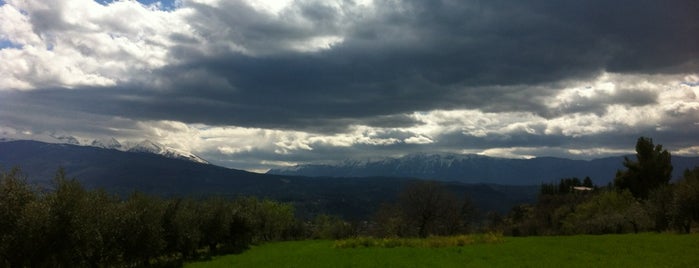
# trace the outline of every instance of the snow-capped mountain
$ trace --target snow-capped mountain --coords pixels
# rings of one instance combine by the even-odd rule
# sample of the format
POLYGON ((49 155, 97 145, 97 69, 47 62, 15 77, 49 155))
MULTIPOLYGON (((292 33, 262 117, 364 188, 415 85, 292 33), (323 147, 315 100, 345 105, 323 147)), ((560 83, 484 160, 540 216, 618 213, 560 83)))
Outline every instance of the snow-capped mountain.
POLYGON ((81 145, 80 141, 76 138, 72 136, 66 136, 62 135, 50 134, 50 138, 51 137, 55 139, 60 143, 62 143, 74 145, 81 145))
POLYGON ((77 138, 72 136, 51 134, 47 139, 44 139, 45 142, 95 147, 107 149, 112 149, 121 151, 157 154, 176 159, 181 159, 199 163, 210 164, 209 162, 194 154, 193 153, 173 148, 148 140, 144 140, 140 142, 120 142, 114 138, 101 138, 92 140, 83 138, 77 138))
POLYGON ((113 138, 108 138, 110 139, 96 139, 91 142, 90 146, 108 149, 117 149, 117 150, 122 148, 122 144, 120 142, 113 138))
MULTIPOLYGON (((287 175, 316 176, 343 177, 360 177, 377 176, 400 177, 409 177, 429 179, 460 180, 464 178, 460 171, 476 166, 484 167, 494 165, 509 159, 503 159, 471 154, 437 154, 417 153, 395 158, 348 159, 337 163, 327 164, 312 164, 300 165, 269 170, 268 174, 287 175)), ((483 180, 490 176, 481 176, 483 180)))
POLYGON ((144 140, 140 142, 135 144, 130 144, 130 146, 127 145, 128 149, 125 151, 134 152, 161 154, 167 151, 165 149, 162 145, 156 143, 149 140, 144 140))
MULTIPOLYGON (((613 179, 617 170, 623 169, 622 162, 623 156, 603 158, 592 160, 577 160, 549 157, 541 157, 529 159, 515 159, 499 158, 469 154, 421 154, 412 154, 397 158, 391 158, 356 160, 347 160, 332 164, 308 164, 269 170, 268 174, 322 177, 370 177, 374 176, 393 177, 405 177, 474 183, 491 183, 515 185, 536 185, 542 183, 554 182, 564 178, 576 177, 581 178, 588 176, 598 185, 604 185, 613 179)), ((677 156, 673 156, 672 161, 676 171, 673 177, 680 176, 681 171, 699 164, 699 158, 692 158, 677 156)))
POLYGON ((133 152, 146 153, 150 153, 162 155, 170 158, 187 160, 199 163, 209 164, 209 162, 192 153, 176 149, 159 144, 149 140, 145 140, 135 144, 126 148, 125 151, 133 152))

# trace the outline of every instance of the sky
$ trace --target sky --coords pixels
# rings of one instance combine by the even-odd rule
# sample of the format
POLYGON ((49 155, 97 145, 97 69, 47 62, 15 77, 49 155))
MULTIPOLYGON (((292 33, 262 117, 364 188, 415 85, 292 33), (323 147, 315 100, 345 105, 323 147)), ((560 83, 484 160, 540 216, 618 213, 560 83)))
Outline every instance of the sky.
POLYGON ((699 156, 699 2, 692 0, 587 0, 446 0, 442 1, 390 0, 176 0, 172 1, 0 0, 0 138, 46 140, 64 135, 83 140, 115 138, 122 142, 148 139, 180 150, 190 151, 217 165, 260 172, 272 168, 307 163, 321 163, 353 158, 395 157, 413 153, 463 153, 515 158, 550 156, 587 159, 632 153, 637 137, 648 136, 675 155, 699 156))

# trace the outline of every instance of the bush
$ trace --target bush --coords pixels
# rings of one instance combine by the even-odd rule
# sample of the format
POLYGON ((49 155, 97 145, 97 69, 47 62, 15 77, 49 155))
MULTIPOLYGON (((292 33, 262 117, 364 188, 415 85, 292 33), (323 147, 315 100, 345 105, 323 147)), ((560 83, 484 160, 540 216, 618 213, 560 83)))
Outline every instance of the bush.
POLYGON ((594 196, 587 201, 576 207, 576 211, 566 217, 563 223, 563 232, 570 234, 577 234, 581 233, 592 234, 619 233, 637 232, 650 229, 652 225, 652 221, 650 217, 639 202, 634 198, 627 189, 621 192, 613 191, 607 191, 594 196))
POLYGON ((336 241, 334 245, 335 248, 353 248, 370 247, 387 248, 402 247, 425 248, 457 247, 475 244, 483 244, 498 243, 503 241, 503 235, 500 233, 483 233, 485 234, 469 235, 447 236, 431 236, 424 238, 382 238, 360 237, 336 241))
POLYGON ((349 223, 344 221, 338 217, 321 214, 316 217, 312 222, 311 227, 312 235, 311 233, 311 238, 316 239, 330 239, 334 240, 347 238, 356 235, 355 228, 349 223))

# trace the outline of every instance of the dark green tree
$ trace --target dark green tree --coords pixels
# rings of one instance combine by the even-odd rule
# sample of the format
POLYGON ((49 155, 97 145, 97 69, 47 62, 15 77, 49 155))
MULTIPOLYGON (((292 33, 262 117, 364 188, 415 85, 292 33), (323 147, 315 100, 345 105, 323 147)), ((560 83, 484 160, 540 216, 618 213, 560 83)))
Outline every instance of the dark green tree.
POLYGON ((645 208, 654 221, 654 231, 659 232, 666 230, 670 227, 670 222, 672 218, 673 205, 675 192, 675 185, 671 184, 667 184, 669 185, 661 186, 650 192, 648 200, 644 201, 645 208))
POLYGON ((91 242, 90 225, 87 216, 84 212, 90 204, 86 202, 87 196, 87 192, 77 180, 73 179, 68 179, 64 170, 61 168, 57 172, 54 178, 53 183, 55 190, 45 197, 49 211, 49 226, 47 237, 53 252, 51 258, 57 263, 67 265, 75 265, 77 266, 86 265, 87 250, 92 250, 87 247, 91 242))
POLYGON ((671 211, 673 225, 679 230, 686 233, 689 233, 693 222, 699 222, 699 166, 691 170, 685 170, 682 180, 678 181, 674 188, 674 198, 671 211))
POLYGON ((455 233, 461 225, 461 207, 458 200, 453 193, 449 192, 441 185, 436 182, 419 181, 408 185, 399 196, 399 207, 403 213, 405 223, 417 232, 415 233, 421 237, 425 237, 429 235, 446 235, 455 233))
POLYGON ((576 177, 572 177, 574 178, 569 178, 561 179, 559 185, 559 194, 563 194, 572 193, 573 191, 573 187, 580 186, 582 185, 580 180, 576 177))
POLYGON ((0 172, 0 267, 17 267, 30 265, 26 262, 30 256, 26 250, 31 250, 26 243, 26 236, 29 236, 29 230, 24 230, 26 226, 23 225, 23 221, 26 217, 25 212, 29 210, 33 212, 37 198, 36 194, 32 190, 26 182, 26 178, 19 168, 14 168, 8 172, 0 172))
POLYGON ((636 159, 635 161, 625 157, 623 164, 628 170, 622 171, 617 171, 616 177, 614 183, 615 187, 619 189, 627 189, 632 193, 635 198, 643 199, 647 199, 651 191, 663 185, 667 185, 671 177, 672 170, 671 157, 670 153, 663 149, 661 145, 654 145, 652 139, 644 137, 640 137, 637 141, 636 146, 636 159))
POLYGON ((202 236, 200 231, 201 223, 205 218, 208 218, 208 211, 203 209, 190 199, 175 198, 171 200, 166 200, 162 221, 163 235, 165 242, 165 251, 170 254, 180 254, 185 258, 191 258, 195 256, 202 236))
POLYGON ((115 264, 119 262, 119 257, 121 253, 119 246, 118 233, 117 234, 118 227, 116 219, 121 216, 117 208, 119 201, 118 197, 108 193, 104 190, 93 190, 87 192, 83 200, 80 211, 82 224, 79 226, 82 236, 81 251, 87 263, 87 266, 96 267, 103 266, 107 264, 115 264))
POLYGON ((476 205, 473 201, 468 194, 466 194, 463 202, 461 208, 461 217, 463 221, 463 231, 468 233, 472 231, 472 228, 476 223, 479 216, 479 211, 476 205))
POLYGON ((583 203, 576 206, 574 212, 567 215, 563 222, 563 232, 570 234, 575 234, 584 233, 591 234, 624 233, 646 231, 652 226, 652 219, 627 189, 620 192, 614 191, 606 191, 593 196, 588 200, 583 203))
POLYGON ((165 210, 165 204, 160 199, 152 197, 136 192, 129 197, 126 201, 121 204, 118 212, 122 214, 117 218, 117 224, 123 261, 128 264, 140 267, 147 266, 152 258, 155 258, 163 254, 166 245, 162 221, 165 210))
POLYGON ((67 178, 65 170, 61 169, 57 172, 51 188, 41 191, 26 182, 25 176, 17 168, 7 172, 0 170, 0 267, 180 267, 185 260, 196 258, 208 247, 210 254, 238 252, 247 248, 252 241, 253 234, 252 221, 256 224, 258 236, 268 239, 282 239, 288 225, 295 223, 292 206, 267 200, 261 201, 250 197, 248 204, 231 202, 221 199, 198 200, 178 199, 167 200, 136 193, 125 199, 121 199, 102 190, 87 190, 77 180, 67 178))
POLYGON ((262 200, 253 197, 251 198, 240 198, 235 201, 235 208, 249 225, 252 229, 253 237, 253 242, 263 242, 268 241, 283 240, 290 229, 294 227, 295 222, 294 213, 294 209, 293 205, 281 203, 266 199, 262 200))
POLYGON ((374 221, 377 223, 373 230, 373 235, 381 237, 399 237, 408 236, 410 233, 404 220, 404 216, 402 210, 397 204, 389 203, 383 203, 378 208, 374 216, 374 221))
POLYGON ((312 230, 311 237, 315 239, 332 239, 334 240, 347 238, 355 235, 355 231, 352 225, 338 217, 324 214, 322 214, 315 217, 312 222, 312 230))

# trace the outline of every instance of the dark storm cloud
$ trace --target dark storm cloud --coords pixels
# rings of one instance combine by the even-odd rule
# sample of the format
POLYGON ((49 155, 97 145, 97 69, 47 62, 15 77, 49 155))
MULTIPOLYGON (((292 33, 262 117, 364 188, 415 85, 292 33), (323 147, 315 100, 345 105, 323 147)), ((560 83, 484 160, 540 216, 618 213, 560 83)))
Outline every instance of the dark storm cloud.
MULTIPOLYGON (((698 70, 699 9, 694 1, 514 1, 377 1, 373 11, 362 9, 348 1, 337 9, 320 2, 301 2, 280 12, 279 16, 264 14, 239 1, 225 1, 216 7, 186 2, 194 11, 188 21, 201 40, 173 34, 170 39, 178 44, 170 48, 169 55, 180 63, 152 71, 149 78, 160 83, 123 82, 115 87, 19 93, 8 98, 21 98, 23 103, 60 107, 64 110, 75 109, 82 112, 144 120, 174 120, 183 122, 303 130, 318 132, 340 132, 353 123, 388 127, 415 124, 404 114, 437 109, 477 109, 488 112, 525 111, 546 116, 583 112, 601 113, 606 105, 619 104, 636 106, 656 102, 654 93, 619 93, 603 100, 580 97, 568 106, 550 110, 542 98, 557 93, 559 81, 592 78, 605 71, 628 73, 685 72, 698 70), (343 40, 327 49, 313 52, 299 52, 289 48, 294 44, 321 36, 342 36, 343 40), (231 44, 240 47, 244 52, 230 52, 231 44)), ((50 27, 54 17, 47 17, 36 23, 37 27, 50 27)))
POLYGON ((29 130, 35 133, 52 133, 57 131, 91 135, 100 137, 104 136, 135 137, 140 134, 135 122, 127 117, 120 117, 123 113, 113 112, 116 111, 127 110, 131 107, 117 107, 122 103, 114 102, 112 95, 107 98, 101 98, 102 94, 95 94, 99 91, 90 92, 94 94, 66 94, 70 92, 60 89, 52 89, 27 92, 16 92, 0 91, 0 126, 16 127, 22 130, 29 130))
POLYGON ((579 94, 570 97, 563 103, 554 109, 551 109, 540 115, 548 117, 554 117, 574 113, 589 113, 601 116, 607 113, 607 108, 611 105, 640 106, 652 105, 657 103, 658 92, 647 90, 640 90, 618 89, 613 93, 597 91, 593 96, 583 96, 579 94))
POLYGON ((286 9, 278 18, 255 9, 245 2, 239 1, 223 1, 214 7, 214 6, 188 2, 187 6, 196 10, 188 19, 192 27, 194 27, 210 45, 223 51, 228 50, 228 45, 233 42, 240 46, 259 53, 274 53, 284 48, 293 42, 320 35, 337 33, 340 29, 343 18, 338 14, 339 10, 323 5, 322 1, 314 4, 307 4, 302 1, 293 6, 286 9))
MULTIPOLYGON (((530 111, 544 115, 550 112, 539 97, 556 94, 555 83, 562 80, 591 78, 604 71, 638 73, 696 71, 699 34, 699 11, 692 1, 407 1, 401 2, 377 1, 376 11, 368 14, 341 14, 339 10, 317 4, 308 4, 281 12, 280 18, 265 17, 241 3, 231 2, 216 10, 206 6, 193 6, 199 12, 192 18, 201 33, 223 33, 223 38, 213 40, 232 40, 261 54, 249 56, 234 52, 205 58, 185 47, 172 49, 173 56, 185 59, 185 63, 160 70, 161 75, 175 81, 162 98, 154 98, 153 110, 192 106, 177 101, 186 98, 216 101, 210 105, 199 105, 167 112, 174 119, 195 122, 289 128, 303 128, 308 124, 356 122, 347 118, 374 120, 372 116, 384 116, 422 110, 468 108, 493 112, 506 111, 530 111), (282 50, 289 42, 325 35, 342 34, 345 40, 330 49, 312 53, 300 53, 282 50), (186 76, 189 82, 178 82, 178 75, 201 72, 200 80, 186 76), (209 85, 210 81, 217 79, 225 85, 209 85), (307 24, 293 24, 306 19, 307 24)), ((608 104, 640 105, 654 102, 652 93, 645 94, 619 94, 602 102, 597 99, 581 99, 560 112, 599 112, 608 104)))

